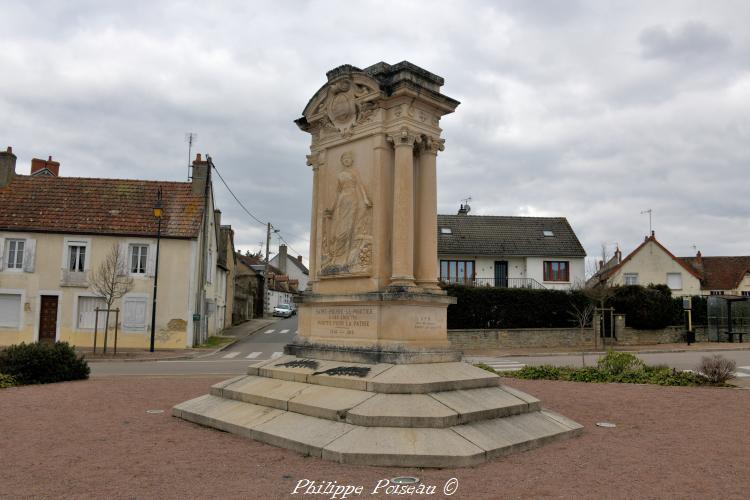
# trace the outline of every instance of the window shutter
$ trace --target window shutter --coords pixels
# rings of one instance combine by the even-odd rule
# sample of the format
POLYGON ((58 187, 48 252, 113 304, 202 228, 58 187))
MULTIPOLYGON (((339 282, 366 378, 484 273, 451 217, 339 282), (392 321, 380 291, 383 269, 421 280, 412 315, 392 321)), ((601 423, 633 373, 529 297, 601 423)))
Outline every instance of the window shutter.
POLYGON ((5 264, 5 239, 0 237, 0 271, 4 270, 5 264))
POLYGON ((24 254, 24 271, 32 274, 35 270, 35 253, 36 239, 26 239, 24 247, 25 247, 24 254))
POLYGON ((129 246, 127 242, 120 242, 119 244, 120 262, 118 263, 119 267, 118 271, 118 275, 122 276, 129 274, 131 263, 131 257, 129 253, 129 246))
POLYGON ((148 248, 147 263, 147 275, 153 277, 155 274, 156 245, 157 244, 149 244, 148 248))

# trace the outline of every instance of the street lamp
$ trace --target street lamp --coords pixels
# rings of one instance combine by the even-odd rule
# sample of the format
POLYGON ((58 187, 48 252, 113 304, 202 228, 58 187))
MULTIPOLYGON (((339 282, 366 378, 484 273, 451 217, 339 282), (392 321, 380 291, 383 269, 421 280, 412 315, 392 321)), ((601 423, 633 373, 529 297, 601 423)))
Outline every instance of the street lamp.
POLYGON ((161 220, 163 215, 162 194, 162 190, 160 186, 157 191, 157 199, 155 204, 153 207, 153 216, 157 219, 158 225, 154 275, 153 296, 151 325, 150 348, 150 352, 154 352, 155 334, 156 309, 157 301, 158 270, 159 262, 160 241, 161 225, 161 220))

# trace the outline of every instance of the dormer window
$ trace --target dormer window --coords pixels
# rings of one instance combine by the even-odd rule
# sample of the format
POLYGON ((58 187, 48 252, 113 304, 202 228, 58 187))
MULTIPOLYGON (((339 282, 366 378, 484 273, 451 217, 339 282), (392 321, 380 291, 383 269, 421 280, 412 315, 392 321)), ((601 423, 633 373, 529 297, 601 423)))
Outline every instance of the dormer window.
POLYGON ((543 230, 543 236, 548 237, 554 237, 554 232, 551 230, 543 230))
POLYGON ((447 227, 444 227, 440 228, 440 233, 443 234, 448 235, 452 234, 452 229, 447 227))

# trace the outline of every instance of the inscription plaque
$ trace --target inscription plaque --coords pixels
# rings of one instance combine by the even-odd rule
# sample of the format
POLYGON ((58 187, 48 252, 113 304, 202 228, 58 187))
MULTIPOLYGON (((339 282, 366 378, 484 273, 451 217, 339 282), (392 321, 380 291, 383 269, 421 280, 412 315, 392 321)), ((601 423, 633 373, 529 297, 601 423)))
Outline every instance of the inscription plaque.
POLYGON ((375 307, 363 305, 337 306, 313 307, 313 334, 329 337, 366 337, 375 336, 377 329, 377 312, 375 307))

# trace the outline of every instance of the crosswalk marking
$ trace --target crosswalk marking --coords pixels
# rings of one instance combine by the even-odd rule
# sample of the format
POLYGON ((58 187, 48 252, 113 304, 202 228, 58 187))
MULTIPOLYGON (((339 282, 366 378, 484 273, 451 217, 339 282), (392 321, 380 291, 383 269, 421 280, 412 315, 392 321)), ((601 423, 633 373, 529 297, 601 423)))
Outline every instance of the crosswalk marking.
POLYGON ((275 330, 274 329, 270 329, 266 331, 263 333, 266 334, 274 333, 275 330))
POLYGON ((231 352, 227 354, 222 357, 224 359, 231 359, 239 355, 241 353, 238 351, 234 351, 236 352, 231 352))
POLYGON ((283 329, 279 332, 282 334, 285 334, 289 332, 289 329, 283 329))
POLYGON ((256 358, 262 354, 262 352, 253 352, 246 356, 246 359, 252 359, 256 358))
POLYGON ((492 368, 497 371, 517 371, 523 368, 526 364, 513 361, 489 361, 485 363, 492 368))
POLYGON ((282 356, 283 353, 281 352, 275 352, 271 355, 271 359, 274 359, 282 356))

